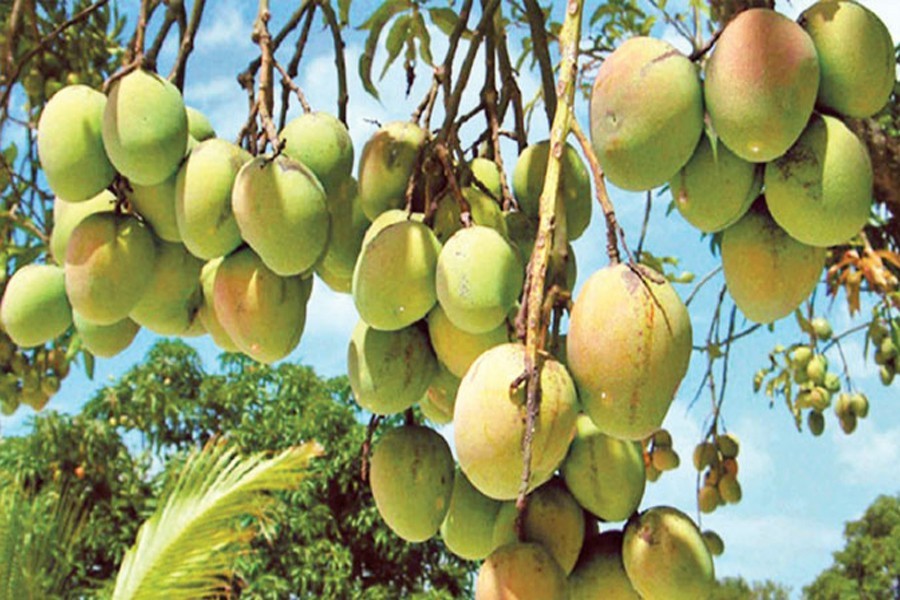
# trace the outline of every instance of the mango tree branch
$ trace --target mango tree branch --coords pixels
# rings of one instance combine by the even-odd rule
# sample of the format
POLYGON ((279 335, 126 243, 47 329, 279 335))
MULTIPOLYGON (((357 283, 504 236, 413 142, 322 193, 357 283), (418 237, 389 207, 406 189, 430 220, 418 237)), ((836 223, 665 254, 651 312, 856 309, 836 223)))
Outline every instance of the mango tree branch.
POLYGON ((179 51, 176 60, 169 77, 180 90, 183 90, 187 61, 190 54, 193 50, 195 37, 200 24, 205 6, 205 0, 195 0, 193 5, 190 19, 187 29, 183 33, 179 47, 179 51))
MULTIPOLYGON (((311 4, 307 4, 305 8, 305 19, 303 22, 294 53, 288 65, 286 74, 288 80, 292 81, 299 71, 299 64, 302 60, 315 14, 316 5, 311 4)), ((279 122, 279 128, 283 129, 286 123, 288 109, 289 105, 291 89, 282 78, 282 91, 279 122)))
POLYGON ((550 149, 544 185, 539 202, 539 229, 529 265, 523 310, 526 314, 525 365, 526 391, 526 424, 523 440, 523 466, 522 477, 516 505, 518 511, 517 530, 521 540, 524 532, 524 518, 527 505, 527 494, 531 476, 532 441, 540 402, 540 376, 542 359, 540 342, 544 337, 544 330, 548 324, 544 322, 543 310, 547 273, 557 219, 558 195, 561 173, 561 163, 567 137, 574 121, 574 95, 576 84, 578 50, 582 22, 583 0, 569 0, 566 7, 566 16, 560 32, 559 40, 561 57, 560 76, 556 89, 557 102, 550 133, 550 149))
POLYGON ((532 48, 538 63, 541 76, 544 103, 548 121, 551 126, 555 119, 557 98, 554 92, 554 74, 549 51, 543 11, 536 0, 524 0, 524 4, 532 38, 532 48))
POLYGON ((320 1, 317 3, 321 8, 326 23, 331 31, 334 45, 335 61, 338 83, 338 118, 347 126, 347 107, 349 99, 346 65, 344 50, 345 45, 341 35, 341 29, 333 9, 329 1, 320 1))
MULTIPOLYGON (((273 118, 274 98, 274 54, 271 34, 268 29, 268 21, 270 17, 269 0, 259 0, 259 6, 257 18, 253 30, 253 41, 259 45, 261 53, 261 59, 257 100, 258 112, 264 132, 276 155, 280 149, 280 145, 273 118)), ((266 148, 264 142, 262 149, 266 148)))

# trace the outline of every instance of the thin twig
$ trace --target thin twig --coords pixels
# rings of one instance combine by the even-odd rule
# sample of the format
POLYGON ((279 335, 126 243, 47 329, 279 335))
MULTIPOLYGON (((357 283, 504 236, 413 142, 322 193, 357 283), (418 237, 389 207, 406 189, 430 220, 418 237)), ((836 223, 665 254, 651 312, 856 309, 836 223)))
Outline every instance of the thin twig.
POLYGON ((179 90, 183 90, 187 61, 194 47, 195 38, 202 18, 206 0, 194 0, 190 19, 187 29, 183 32, 176 61, 169 76, 179 90))
POLYGON ((640 261, 642 254, 643 246, 645 241, 648 229, 652 205, 652 190, 648 190, 646 193, 646 202, 641 231, 636 251, 636 255, 640 261))
POLYGON ((341 33, 341 28, 338 22, 335 14, 331 6, 330 2, 319 2, 325 20, 332 34, 334 48, 335 62, 338 84, 338 94, 337 98, 338 106, 338 118, 347 126, 347 107, 349 100, 346 65, 344 51, 345 45, 341 33))
POLYGON ((548 124, 552 124, 556 109, 556 94, 554 86, 554 73, 549 51, 545 23, 545 19, 543 11, 536 0, 524 0, 524 6, 530 29, 532 44, 532 52, 537 60, 541 77, 544 103, 548 124))

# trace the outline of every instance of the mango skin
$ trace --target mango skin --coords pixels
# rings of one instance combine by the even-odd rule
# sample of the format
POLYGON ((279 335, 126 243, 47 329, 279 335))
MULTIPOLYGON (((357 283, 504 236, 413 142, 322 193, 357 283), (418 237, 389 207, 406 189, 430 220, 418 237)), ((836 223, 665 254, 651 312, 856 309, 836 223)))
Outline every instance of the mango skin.
MULTIPOLYGON (((525 427, 526 397, 524 383, 511 394, 510 386, 524 371, 525 350, 523 344, 511 343, 494 347, 481 355, 470 368, 460 383, 454 411, 454 436, 459 464, 469 480, 481 493, 498 500, 511 500, 517 497, 522 469, 521 445, 525 427)), ((578 404, 574 383, 565 368, 553 359, 544 362, 540 377, 542 393, 541 406, 533 439, 532 476, 529 491, 548 481, 564 458, 574 433, 578 404)))
POLYGON ((72 232, 77 225, 89 215, 99 212, 110 212, 114 210, 115 196, 110 191, 104 190, 92 198, 86 201, 74 203, 67 202, 57 197, 54 201, 53 209, 54 221, 50 237, 50 250, 53 258, 59 266, 64 264, 67 246, 72 232))
POLYGON ((438 304, 430 312, 427 319, 429 336, 436 355, 440 362, 457 378, 463 378, 471 364, 485 351, 500 344, 507 343, 509 337, 505 323, 494 329, 481 334, 472 334, 455 326, 447 316, 442 307, 438 304))
POLYGON ((243 165, 251 159, 251 155, 238 146, 220 139, 212 139, 200 143, 192 151, 178 173, 176 181, 175 211, 177 227, 184 244, 193 255, 206 261, 228 254, 241 244, 241 235, 232 210, 232 189, 237 174, 243 165))
POLYGON ((586 540, 576 567, 569 577, 571 600, 642 600, 631 584, 625 571, 622 555, 623 531, 611 530, 592 537, 586 540))
MULTIPOLYGON (((585 531, 585 523, 583 510, 569 492, 558 481, 551 481, 537 489, 530 495, 524 523, 525 541, 540 543, 547 549, 567 575, 574 569, 584 541, 585 531)), ((518 514, 514 500, 502 504, 496 517, 493 531, 492 540, 495 548, 518 541, 515 524, 518 514)))
POLYGON ((139 325, 129 318, 124 319, 111 325, 99 325, 86 320, 77 313, 73 313, 73 322, 76 330, 82 341, 83 346, 96 356, 104 358, 111 358, 119 354, 129 347, 140 329, 139 325))
POLYGON ((785 155, 766 165, 765 173, 766 202, 773 218, 791 237, 807 245, 826 247, 845 243, 864 227, 870 214, 873 194, 873 170, 865 144, 839 119, 823 115, 815 115, 798 141, 785 155))
POLYGON ((379 214, 392 208, 402 208, 405 204, 405 195, 410 177, 416 165, 419 153, 426 142, 426 131, 411 122, 392 122, 385 125, 368 140, 362 151, 358 168, 358 177, 362 209, 368 218, 374 221, 379 214))
POLYGON ((226 256, 218 268, 213 285, 213 298, 216 313, 224 330, 241 351, 256 360, 266 363, 273 363, 285 357, 299 344, 305 324, 307 302, 311 293, 312 279, 302 279, 298 277, 281 277, 272 272, 249 247, 226 256))
POLYGON ((425 394, 437 371, 437 361, 430 347, 426 334, 414 325, 397 331, 378 331, 360 321, 354 329, 348 349, 348 375, 354 396, 358 404, 372 413, 384 415, 398 413, 412 406, 425 394))
POLYGON ((460 379, 448 371, 443 365, 439 363, 434 377, 425 394, 419 401, 419 405, 425 417, 432 422, 439 425, 445 425, 452 422, 456 396, 460 379))
POLYGON ((197 313, 202 302, 200 279, 203 262, 190 254, 181 243, 159 242, 157 246, 157 256, 152 273, 144 275, 150 279, 150 283, 139 301, 129 313, 129 317, 138 324, 160 335, 183 335, 198 317, 197 313))
POLYGON ((66 291, 73 309, 86 319, 100 325, 111 325, 127 317, 149 286, 156 259, 156 244, 150 230, 133 216, 104 212, 91 215, 79 223, 72 232, 66 253, 65 268, 66 291))
POLYGON ((220 257, 206 262, 201 269, 200 278, 202 301, 197 311, 197 315, 202 323, 205 331, 209 333, 216 345, 222 350, 228 352, 239 352, 240 350, 225 330, 216 314, 214 298, 214 288, 215 278, 219 267, 225 257, 220 257))
POLYGON ((494 229, 477 225, 457 231, 447 242, 438 257, 436 269, 436 290, 437 298, 446 315, 456 327, 473 334, 487 333, 503 325, 507 315, 521 293, 524 278, 521 264, 515 250, 507 240, 494 229))
MULTIPOLYGON (((502 201, 502 193, 501 176, 499 168, 496 162, 490 159, 481 157, 476 157, 469 164, 472 173, 473 179, 478 181, 493 197, 496 201, 502 201)), ((479 187, 474 182, 470 186, 481 191, 479 187)))
POLYGON ((324 190, 310 170, 300 163, 281 154, 273 160, 263 157, 256 157, 242 167, 235 179, 232 194, 232 209, 242 237, 272 271, 281 276, 290 276, 309 272, 325 252, 329 238, 330 218, 326 204, 324 190))
POLYGON ((827 253, 825 249, 809 246, 795 240, 779 227, 762 205, 756 205, 736 224, 725 230, 722 237, 721 248, 722 263, 726 285, 735 303, 749 320, 759 323, 769 323, 789 315, 808 297, 815 287, 823 270, 827 253))
MULTIPOLYGON (((470 209, 470 217, 473 224, 485 226, 495 229, 503 235, 507 235, 506 223, 499 203, 488 195, 473 186, 468 186, 460 190, 470 209)), ((446 193, 439 198, 437 208, 434 214, 433 229, 439 241, 444 244, 451 236, 462 228, 460 207, 456 198, 450 193, 446 193)))
POLYGON ((380 214, 376 219, 372 221, 365 233, 362 243, 362 247, 366 246, 383 230, 389 226, 404 221, 410 220, 422 223, 424 222, 424 213, 415 212, 409 213, 403 209, 390 209, 380 214))
MULTIPOLYGON (((566 144, 562 157, 562 167, 560 183, 560 198, 565 208, 567 237, 569 241, 577 240, 586 229, 590 221, 593 203, 590 176, 579 154, 570 144, 566 144)), ((527 147, 518 158, 513 173, 513 189, 521 211, 535 219, 538 215, 540 194, 543 190, 550 148, 550 141, 543 141, 527 147)))
POLYGON ((876 14, 856 2, 830 0, 817 2, 800 15, 798 22, 813 40, 819 60, 821 79, 817 100, 818 105, 849 117, 866 118, 880 111, 888 101, 894 86, 896 67, 893 42, 889 30, 876 14))
POLYGON ((16 345, 23 348, 40 346, 64 333, 72 323, 72 311, 66 295, 63 269, 55 265, 36 264, 32 263, 21 268, 13 274, 8 281, 0 306, 0 321, 4 330, 16 345))
POLYGON ((703 95, 696 67, 683 55, 665 41, 644 37, 635 37, 626 41, 605 60, 598 72, 591 94, 590 115, 591 139, 598 159, 609 181, 621 189, 636 191, 648 190, 668 182, 689 160, 701 136, 704 118, 703 95))
POLYGON ((114 179, 115 171, 105 151, 101 132, 104 111, 107 101, 103 94, 84 85, 66 86, 55 94, 44 107, 38 126, 38 154, 42 169, 53 192, 67 202, 79 202, 90 199, 104 190, 114 179))
POLYGON ((102 131, 103 143, 110 160, 116 170, 135 184, 149 186, 163 182, 176 172, 185 154, 188 138, 188 119, 181 93, 171 82, 155 74, 141 69, 134 71, 115 81, 110 89, 103 117, 102 131))
POLYGON ((739 157, 751 162, 768 162, 785 153, 799 137, 812 113, 819 85, 819 62, 812 39, 801 27, 786 17, 770 9, 754 8, 741 13, 726 26, 707 63, 704 96, 711 123, 723 143, 739 157))
POLYGON ((342 122, 332 115, 322 112, 312 112, 303 114, 289 121, 279 135, 279 139, 286 141, 283 153, 306 166, 316 177, 328 194, 334 193, 351 175, 354 156, 354 150, 348 130, 342 122))
POLYGON ((216 137, 216 133, 212 125, 206 116, 201 112, 193 107, 185 107, 188 123, 188 131, 190 136, 197 142, 201 142, 216 137))
POLYGON ((641 445, 637 442, 616 439, 601 432, 586 415, 579 415, 577 423, 577 433, 562 468, 562 474, 569 489, 580 505, 604 521, 621 521, 627 519, 637 510, 645 490, 646 477, 641 445))
POLYGON ((143 186, 136 184, 132 184, 132 190, 127 193, 127 197, 134 211, 141 215, 150 225, 157 237, 166 242, 177 243, 183 241, 177 225, 176 210, 176 196, 177 172, 161 183, 151 186, 143 186))
POLYGON ((622 551, 624 566, 629 579, 644 600, 693 600, 709 597, 714 587, 715 579, 713 560, 696 525, 687 515, 674 508, 661 506, 649 509, 628 523, 625 529, 622 551))
POLYGON ((400 537, 411 542, 420 542, 431 538, 437 533, 449 507, 453 487, 454 473, 454 463, 450 449, 444 438, 429 428, 420 426, 406 426, 393 429, 384 434, 375 446, 370 463, 370 485, 377 509, 388 526, 400 537))
POLYGON ((440 534, 448 550, 461 558, 468 560, 481 560, 488 556, 494 548, 493 531, 497 515, 501 507, 501 503, 482 494, 469 482, 462 470, 456 468, 448 511, 440 527, 440 534))
POLYGON ((364 240, 362 251, 354 269, 352 291, 355 305, 362 319, 374 328, 389 331, 401 329, 424 317, 436 303, 435 274, 440 245, 431 230, 420 222, 409 220, 405 220, 383 227, 367 244, 364 240))
POLYGON ((475 600, 540 600, 557 599, 564 600, 568 598, 568 589, 566 575, 548 551, 542 545, 535 543, 520 543, 516 542, 494 550, 479 568, 475 589, 475 600))
POLYGON ((704 135, 688 163, 682 168, 670 182, 670 190, 676 207, 681 215, 693 226, 705 233, 717 232, 734 223, 742 217, 750 207, 758 192, 756 165, 739 158, 723 144, 704 135))
POLYGON ((692 328, 687 309, 671 285, 659 274, 646 267, 621 264, 600 269, 585 282, 572 310, 567 338, 567 364, 576 383, 584 410, 602 433, 624 440, 642 440, 660 427, 688 366, 692 349, 692 328))
POLYGON ((331 228, 330 237, 326 251, 315 267, 316 274, 334 291, 341 293, 352 293, 352 274, 361 249, 364 236, 370 224, 360 205, 357 184, 354 178, 348 177, 336 190, 329 192, 326 198, 327 208, 330 216, 331 228))

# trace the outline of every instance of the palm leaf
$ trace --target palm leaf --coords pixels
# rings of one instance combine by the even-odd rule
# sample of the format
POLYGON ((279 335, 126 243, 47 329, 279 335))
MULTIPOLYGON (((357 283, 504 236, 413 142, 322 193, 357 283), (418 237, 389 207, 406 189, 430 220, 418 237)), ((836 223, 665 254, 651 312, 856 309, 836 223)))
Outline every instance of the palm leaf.
POLYGON ((296 488, 302 480, 311 459, 321 454, 321 447, 314 442, 288 449, 271 458, 258 454, 246 457, 239 455, 235 446, 213 441, 205 449, 190 456, 167 497, 139 530, 135 544, 126 554, 116 580, 113 599, 167 598, 171 599, 207 597, 223 592, 237 555, 247 550, 256 531, 239 523, 239 518, 249 515, 264 519, 276 500, 266 492, 296 488))

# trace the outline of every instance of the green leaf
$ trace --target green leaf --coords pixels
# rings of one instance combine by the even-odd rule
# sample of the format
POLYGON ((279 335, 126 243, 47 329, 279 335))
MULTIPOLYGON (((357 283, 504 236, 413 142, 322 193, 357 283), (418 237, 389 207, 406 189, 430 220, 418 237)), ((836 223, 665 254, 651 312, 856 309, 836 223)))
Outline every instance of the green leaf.
POLYGON ((431 38, 424 21, 424 18, 421 12, 416 11, 411 23, 411 29, 416 38, 419 40, 419 52, 423 61, 430 66, 434 67, 434 61, 431 52, 431 38))
POLYGON ((385 45, 388 55, 380 75, 380 79, 383 79, 391 65, 394 63, 410 34, 410 24, 412 20, 411 15, 403 15, 395 21, 388 34, 385 45))
POLYGON ((384 3, 357 29, 362 30, 368 30, 369 34, 365 43, 364 51, 360 58, 358 68, 364 89, 375 98, 380 98, 371 78, 371 71, 381 32, 387 23, 395 16, 408 8, 408 3, 402 0, 392 0, 384 3))
POLYGON ((439 7, 428 9, 431 21, 447 36, 451 35, 458 23, 459 17, 455 10, 448 8, 443 8, 439 7))
POLYGON ((340 23, 343 26, 349 24, 349 14, 351 2, 353 0, 338 0, 339 17, 340 23))

